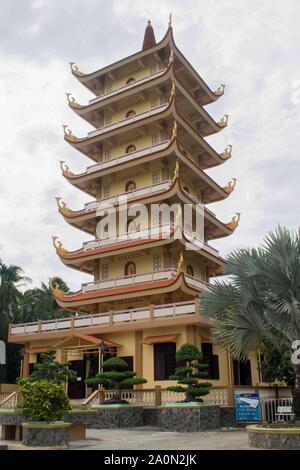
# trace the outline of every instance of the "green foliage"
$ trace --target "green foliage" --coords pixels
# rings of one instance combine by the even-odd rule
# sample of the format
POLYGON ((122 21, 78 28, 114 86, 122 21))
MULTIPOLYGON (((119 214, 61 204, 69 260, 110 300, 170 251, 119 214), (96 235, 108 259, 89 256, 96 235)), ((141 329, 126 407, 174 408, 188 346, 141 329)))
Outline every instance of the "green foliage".
MULTIPOLYGON (((72 381, 76 380, 77 372, 69 369, 70 363, 66 362, 60 363, 55 360, 55 351, 49 351, 46 353, 42 353, 41 356, 40 362, 34 364, 34 370, 27 380, 36 381, 41 380, 45 380, 57 384, 61 384, 67 381, 72 381)), ((18 383, 24 383, 21 379, 18 383)))
POLYGON ((66 412, 71 409, 69 400, 61 385, 56 384, 47 380, 31 381, 33 380, 23 380, 20 386, 21 401, 17 406, 18 413, 20 414, 29 421, 42 421, 46 422, 63 420, 66 412))
POLYGON ((207 395, 210 391, 212 384, 207 382, 199 382, 199 379, 207 377, 207 365, 200 362, 203 358, 201 351, 194 345, 186 343, 176 352, 176 360, 186 362, 186 366, 176 368, 175 373, 169 377, 172 380, 176 380, 180 385, 168 387, 168 390, 178 393, 185 393, 186 397, 185 402, 196 401, 203 401, 200 397, 207 395), (186 385, 186 387, 182 387, 181 385, 186 385))
POLYGON ((275 349, 290 348, 293 341, 300 338, 300 241, 299 234, 295 234, 282 227, 278 227, 276 231, 266 237, 262 246, 256 249, 244 249, 235 251, 227 257, 225 267, 225 274, 230 276, 230 283, 218 282, 209 286, 209 290, 202 295, 202 315, 207 318, 211 317, 217 320, 213 329, 214 341, 223 348, 227 348, 235 358, 240 359, 246 356, 250 352, 256 351, 269 341, 275 349))
MULTIPOLYGON (((20 371, 21 352, 22 346, 15 344, 7 343, 8 327, 9 323, 23 323, 62 317, 71 315, 59 307, 51 292, 50 286, 42 283, 41 288, 27 289, 25 287, 32 281, 23 274, 21 267, 13 265, 7 265, 0 261, 0 339, 6 343, 6 355, 7 365, 0 365, 0 383, 15 383, 20 371)), ((54 278, 54 283, 58 283, 60 287, 63 291, 67 292, 68 288, 64 282, 59 278, 54 278)))
POLYGON ((263 376, 264 382, 269 383, 279 382, 283 382, 292 387, 295 385, 295 372, 291 360, 291 350, 284 348, 280 351, 268 342, 265 347, 264 355, 264 359, 261 363, 261 371, 263 376))
POLYGON ((103 372, 97 373, 95 378, 91 378, 86 380, 87 385, 94 385, 96 384, 105 386, 116 391, 112 402, 117 403, 122 402, 121 397, 121 391, 122 389, 136 385, 142 384, 147 382, 147 380, 143 378, 137 377, 135 372, 126 370, 128 367, 127 363, 122 359, 118 357, 113 357, 103 362, 103 372))

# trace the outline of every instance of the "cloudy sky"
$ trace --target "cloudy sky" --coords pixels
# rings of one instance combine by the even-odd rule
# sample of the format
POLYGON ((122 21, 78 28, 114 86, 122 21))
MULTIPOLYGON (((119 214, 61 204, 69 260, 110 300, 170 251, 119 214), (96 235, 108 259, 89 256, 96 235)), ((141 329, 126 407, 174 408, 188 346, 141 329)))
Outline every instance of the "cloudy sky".
POLYGON ((236 189, 229 199, 211 207, 220 219, 227 222, 237 210, 243 213, 240 226, 233 236, 213 243, 223 255, 235 248, 258 244, 266 233, 279 223, 295 229, 299 226, 300 174, 299 144, 300 114, 299 20, 300 2, 295 0, 158 0, 1 0, 0 37, 0 93, 1 137, 0 206, 1 210, 0 257, 4 262, 21 265, 36 285, 54 275, 62 276, 74 290, 83 281, 92 280, 88 276, 66 268, 58 259, 52 247, 51 235, 59 235, 67 249, 75 249, 88 239, 87 235, 67 225, 57 211, 54 196, 61 196, 73 209, 79 209, 88 198, 65 181, 61 175, 58 160, 64 159, 76 173, 92 163, 64 142, 61 124, 68 123, 76 135, 83 136, 91 128, 67 107, 65 92, 72 92, 79 102, 84 103, 92 96, 70 74, 68 62, 72 60, 85 72, 92 71, 140 50, 147 20, 151 18, 158 41, 166 33, 169 11, 173 11, 173 24, 176 43, 207 83, 214 89, 221 83, 226 83, 226 95, 207 110, 218 120, 223 114, 230 113, 230 125, 221 133, 207 139, 220 152, 229 143, 234 145, 233 157, 228 163, 208 173, 224 186, 232 176, 239 178, 236 189))

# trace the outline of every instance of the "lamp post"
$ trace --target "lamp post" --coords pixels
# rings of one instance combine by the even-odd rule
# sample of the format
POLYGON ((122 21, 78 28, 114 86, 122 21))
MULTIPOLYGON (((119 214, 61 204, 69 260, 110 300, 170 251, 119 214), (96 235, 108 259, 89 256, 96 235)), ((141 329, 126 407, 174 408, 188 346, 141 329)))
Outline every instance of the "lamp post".
MULTIPOLYGON (((101 340, 98 350, 98 372, 101 373, 103 368, 103 355, 105 348, 105 344, 104 340, 101 340)), ((101 403, 104 401, 104 397, 102 396, 101 395, 101 386, 99 383, 98 388, 98 392, 99 390, 98 397, 99 403, 101 403)), ((103 391, 102 394, 103 396, 103 391)))

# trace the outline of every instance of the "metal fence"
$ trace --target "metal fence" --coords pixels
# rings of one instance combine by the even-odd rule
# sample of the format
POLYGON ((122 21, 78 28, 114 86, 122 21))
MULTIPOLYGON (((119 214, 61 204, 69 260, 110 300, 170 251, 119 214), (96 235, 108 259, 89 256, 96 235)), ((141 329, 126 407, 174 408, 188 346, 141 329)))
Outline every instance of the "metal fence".
POLYGON ((265 397, 260 399, 261 421, 265 423, 282 422, 290 421, 294 419, 294 414, 292 408, 292 398, 271 398, 265 397))

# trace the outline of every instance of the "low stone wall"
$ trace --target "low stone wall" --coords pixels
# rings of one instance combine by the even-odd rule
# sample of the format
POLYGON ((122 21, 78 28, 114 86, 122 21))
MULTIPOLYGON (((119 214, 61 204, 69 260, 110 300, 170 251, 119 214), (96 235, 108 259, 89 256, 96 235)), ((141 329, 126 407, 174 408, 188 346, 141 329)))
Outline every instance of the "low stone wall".
POLYGON ((226 427, 235 427, 236 425, 235 412, 235 407, 229 406, 221 406, 220 409, 220 426, 221 428, 226 427))
POLYGON ((23 431, 23 439, 22 441, 25 446, 40 447, 52 447, 56 446, 61 447, 68 447, 69 443, 69 430, 70 424, 66 423, 41 424, 33 423, 22 423, 23 431))
POLYGON ((220 406, 210 405, 188 406, 168 406, 160 408, 159 419, 159 426, 162 430, 182 432, 195 432, 213 430, 220 428, 220 406))
POLYGON ((127 428, 143 426, 143 408, 141 407, 128 406, 118 407, 110 407, 106 405, 105 406, 89 410, 74 410, 68 413, 65 419, 68 422, 76 424, 85 424, 87 428, 100 429, 127 428))
POLYGON ((291 449, 300 449, 300 428, 293 427, 289 428, 270 428, 259 426, 249 426, 246 428, 248 432, 248 441, 250 446, 254 448, 269 449, 282 449, 286 450, 291 449))

